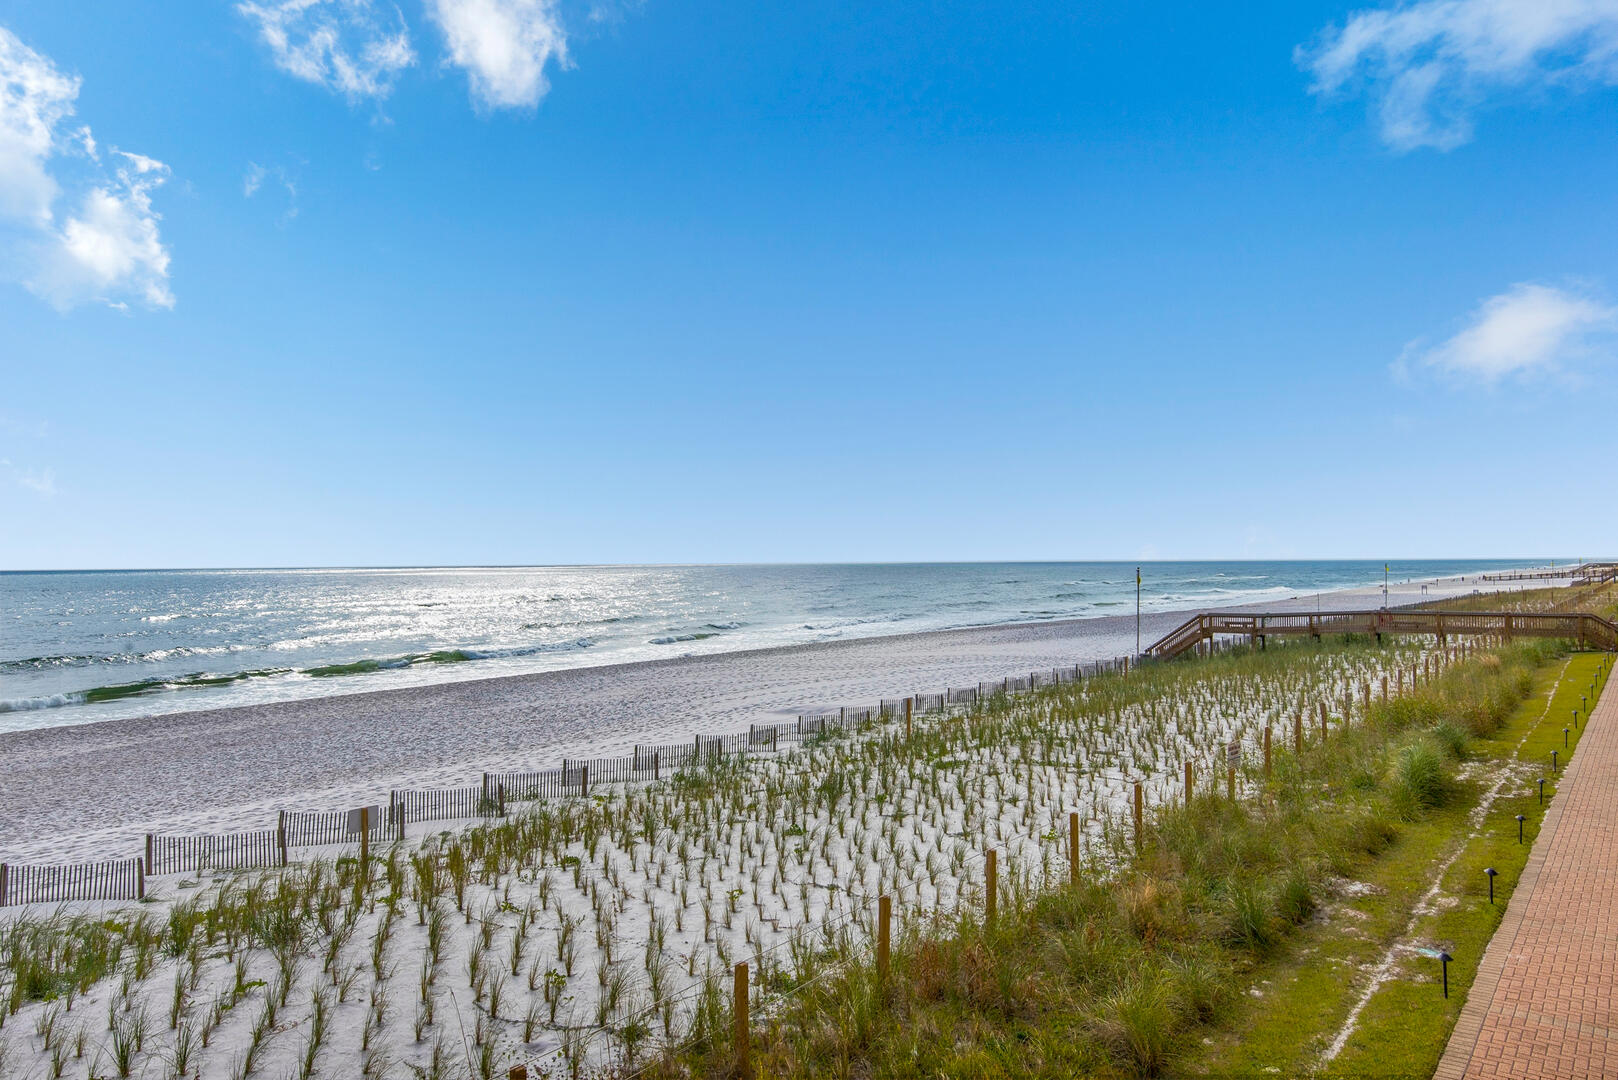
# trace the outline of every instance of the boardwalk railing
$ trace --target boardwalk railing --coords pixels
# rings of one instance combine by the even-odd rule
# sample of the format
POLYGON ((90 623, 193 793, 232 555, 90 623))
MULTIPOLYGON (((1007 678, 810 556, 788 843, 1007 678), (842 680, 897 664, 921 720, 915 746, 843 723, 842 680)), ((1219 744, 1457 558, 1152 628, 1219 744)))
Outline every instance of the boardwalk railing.
POLYGON ((1441 643, 1451 636, 1528 637, 1558 638, 1577 641, 1581 647, 1592 646, 1618 650, 1618 624, 1589 613, 1540 613, 1437 611, 1400 608, 1353 612, 1273 613, 1204 613, 1191 618, 1148 648, 1145 655, 1158 659, 1169 659, 1221 637, 1244 637, 1260 647, 1269 635, 1306 635, 1367 634, 1434 635, 1441 643))
POLYGON ((1600 584, 1618 579, 1618 562, 1584 563, 1538 569, 1478 574, 1475 579, 1482 582, 1498 582, 1536 580, 1569 580, 1576 585, 1600 584))

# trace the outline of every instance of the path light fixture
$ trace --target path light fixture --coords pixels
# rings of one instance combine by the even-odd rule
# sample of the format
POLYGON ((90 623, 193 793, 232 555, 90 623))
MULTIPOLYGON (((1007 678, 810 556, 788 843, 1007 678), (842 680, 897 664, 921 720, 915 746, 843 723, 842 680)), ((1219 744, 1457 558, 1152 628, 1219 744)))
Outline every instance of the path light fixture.
POLYGON ((1551 755, 1552 759, 1553 773, 1555 773, 1558 769, 1557 759, 1558 755, 1557 751, 1553 750, 1551 755))
MULTIPOLYGON (((1515 816, 1519 830, 1519 844, 1523 844, 1524 840, 1523 831, 1524 827, 1525 815, 1519 814, 1515 816)), ((1492 875, 1493 871, 1487 871, 1492 875)))
POLYGON ((1569 744, 1569 730, 1571 729, 1564 727, 1564 748, 1567 748, 1569 744))
POLYGON ((1542 777, 1538 779, 1538 792, 1540 805, 1543 806, 1544 802, 1544 794, 1543 790, 1545 781, 1545 778, 1542 777))
POLYGON ((1494 879, 1498 873, 1494 868, 1490 867, 1483 870, 1488 879, 1488 886, 1489 902, 1492 906, 1494 902, 1494 879))
POLYGON ((1443 986, 1443 995, 1446 1000, 1448 996, 1447 973, 1447 965, 1453 958, 1446 952, 1440 952, 1438 958, 1441 963, 1443 986))

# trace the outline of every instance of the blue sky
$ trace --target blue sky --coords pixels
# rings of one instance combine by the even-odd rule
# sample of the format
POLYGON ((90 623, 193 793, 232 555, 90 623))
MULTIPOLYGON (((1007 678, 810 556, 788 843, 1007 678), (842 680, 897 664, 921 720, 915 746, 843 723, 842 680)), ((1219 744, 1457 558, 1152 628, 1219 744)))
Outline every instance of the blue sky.
POLYGON ((1613 451, 1618 214, 1618 0, 1424 0, 1414 3, 832 5, 481 0, 259 0, 258 4, 0 1, 0 567, 1195 557, 1389 557, 1613 553, 1618 516, 1597 461, 1613 451))

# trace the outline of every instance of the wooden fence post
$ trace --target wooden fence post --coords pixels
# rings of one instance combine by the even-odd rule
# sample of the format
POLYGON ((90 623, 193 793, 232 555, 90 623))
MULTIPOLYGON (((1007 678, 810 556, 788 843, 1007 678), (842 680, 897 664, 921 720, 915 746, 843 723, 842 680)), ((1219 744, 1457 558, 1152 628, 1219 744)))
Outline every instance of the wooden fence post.
POLYGON ((147 873, 152 873, 154 845, 154 835, 151 833, 146 833, 145 840, 144 868, 147 873))
POLYGON ((1267 780, 1271 777, 1271 729, 1267 724, 1264 734, 1264 766, 1265 776, 1267 780))
POLYGON ((8 905, 9 868, 6 863, 0 862, 0 907, 4 907, 8 905))
POLYGON ((879 899, 877 954, 877 970, 879 985, 885 989, 888 982, 890 963, 891 896, 884 894, 879 899))
POLYGON ((986 891, 985 926, 990 925, 994 922, 997 910, 997 850, 989 849, 986 854, 986 891))
POLYGON ((1235 799, 1235 787, 1236 767, 1233 761, 1227 763, 1227 797, 1232 803, 1235 799))
POLYGON ((744 961, 736 964, 734 970, 733 1002, 734 1030, 733 1037, 737 1071, 741 1077, 751 1076, 750 1061, 750 1027, 748 1014, 749 1002, 748 977, 748 964, 744 961))
POLYGON ((146 875, 143 865, 137 861, 136 867, 137 877, 137 898, 144 900, 146 893, 146 888, 145 881, 146 875))
POLYGON ((1135 837, 1137 852, 1142 848, 1143 822, 1143 795, 1140 781, 1135 781, 1134 786, 1134 815, 1135 837))
POLYGON ((278 811, 277 840, 280 858, 280 865, 284 867, 288 864, 287 837, 285 823, 285 811, 278 811))
POLYGON ((581 797, 588 797, 588 764, 581 764, 581 797))
POLYGON ((361 882, 368 882, 369 843, 370 821, 370 807, 360 807, 360 822, 361 828, 360 853, 361 882))
POLYGON ((909 740, 912 734, 912 716, 913 698, 907 698, 905 701, 905 721, 906 739, 909 740))
POLYGON ((1080 830, 1079 813, 1070 811, 1069 818, 1069 846, 1070 868, 1070 884, 1077 887, 1079 880, 1079 840, 1080 830))
POLYGON ((660 751, 654 751, 654 781, 660 779, 660 751))

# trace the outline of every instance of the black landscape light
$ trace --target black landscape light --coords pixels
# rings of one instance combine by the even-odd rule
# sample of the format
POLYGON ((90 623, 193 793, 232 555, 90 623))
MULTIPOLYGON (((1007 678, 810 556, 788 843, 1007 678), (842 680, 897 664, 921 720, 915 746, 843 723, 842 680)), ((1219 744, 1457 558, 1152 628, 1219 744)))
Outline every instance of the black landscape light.
MULTIPOLYGON (((1524 842, 1523 832, 1525 815, 1519 814, 1515 816, 1519 829, 1519 844, 1524 842)), ((1487 871, 1492 875, 1493 871, 1487 871)), ((1542 779, 1540 784, 1543 784, 1542 779)))
POLYGON ((1443 996, 1447 999, 1448 995, 1447 978, 1447 965, 1453 958, 1446 952, 1440 952, 1438 958, 1441 963, 1443 986, 1443 996))
MULTIPOLYGON (((1497 875, 1497 871, 1494 868, 1490 867, 1484 871, 1488 878, 1488 884, 1489 902, 1492 906, 1494 902, 1494 879, 1497 875)), ((1521 820, 1519 815, 1519 821, 1521 820)))
POLYGON ((1558 770, 1557 760, 1558 752, 1554 750, 1552 752, 1552 758, 1553 774, 1558 770))
POLYGON ((1544 803, 1543 787, 1546 779, 1542 777, 1538 779, 1538 786, 1539 802, 1542 807, 1544 803))
POLYGON ((1569 730, 1571 729, 1564 727, 1564 748, 1567 748, 1569 744, 1569 730))

